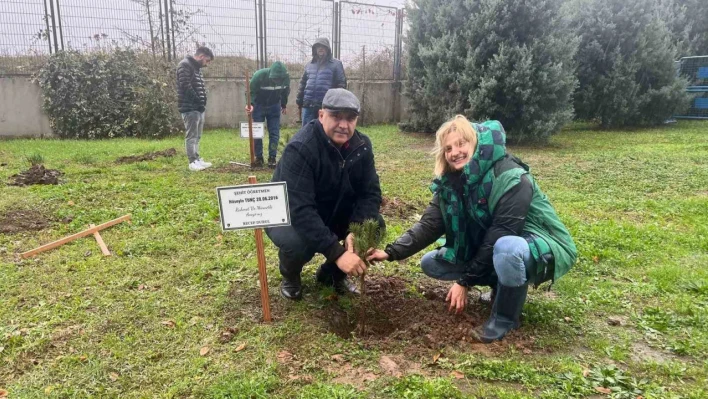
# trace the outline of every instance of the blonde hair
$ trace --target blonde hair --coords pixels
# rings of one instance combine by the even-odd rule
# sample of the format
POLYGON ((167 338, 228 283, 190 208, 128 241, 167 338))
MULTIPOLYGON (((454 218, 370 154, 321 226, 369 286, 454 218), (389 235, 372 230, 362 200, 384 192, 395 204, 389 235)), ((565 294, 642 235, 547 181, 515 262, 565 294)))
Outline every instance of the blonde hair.
POLYGON ((462 115, 456 115, 455 117, 446 122, 437 130, 436 135, 435 146, 432 152, 435 158, 435 165, 434 172, 436 176, 441 176, 444 174, 452 171, 445 157, 445 153, 444 142, 450 132, 459 132, 463 138, 471 144, 473 151, 476 151, 477 143, 477 134, 472 125, 466 117, 462 115))

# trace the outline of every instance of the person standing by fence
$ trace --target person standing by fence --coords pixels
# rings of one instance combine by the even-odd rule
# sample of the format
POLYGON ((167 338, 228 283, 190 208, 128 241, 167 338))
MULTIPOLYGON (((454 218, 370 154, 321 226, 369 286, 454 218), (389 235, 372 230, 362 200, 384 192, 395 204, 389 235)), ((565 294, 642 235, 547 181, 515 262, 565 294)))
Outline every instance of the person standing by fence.
POLYGON ((185 145, 189 163, 189 169, 193 171, 200 171, 213 165, 203 160, 199 154, 199 144, 203 130, 205 118, 205 110, 207 103, 207 95, 201 69, 207 66, 215 58, 213 53, 208 47, 199 47, 196 51, 194 56, 187 56, 180 62, 176 70, 177 80, 178 108, 182 116, 186 131, 185 145))
MULTIPOLYGON (((290 88, 290 79, 287 69, 282 62, 276 61, 268 68, 264 68, 255 72, 250 81, 250 94, 251 98, 246 100, 250 103, 246 108, 247 113, 253 113, 253 122, 267 122, 267 126, 269 138, 268 157, 268 166, 274 168, 276 164, 276 157, 280 134, 280 114, 285 115, 290 88)), ((262 167, 264 163, 263 154, 263 139, 254 139, 255 167, 262 167)))
POLYGON ((323 99, 328 90, 334 88, 346 88, 347 84, 343 66, 341 61, 333 58, 329 40, 326 38, 318 38, 312 46, 312 61, 306 65, 299 86, 296 102, 301 113, 303 127, 310 121, 318 118, 318 112, 321 108, 323 99))

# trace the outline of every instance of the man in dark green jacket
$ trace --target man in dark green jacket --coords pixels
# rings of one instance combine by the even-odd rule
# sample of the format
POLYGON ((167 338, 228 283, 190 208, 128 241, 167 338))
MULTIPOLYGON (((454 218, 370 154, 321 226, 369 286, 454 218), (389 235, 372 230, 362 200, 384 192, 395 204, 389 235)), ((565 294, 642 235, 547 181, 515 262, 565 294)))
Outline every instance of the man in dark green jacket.
MULTIPOLYGON (((246 108, 247 113, 252 113, 254 122, 267 122, 267 126, 269 138, 269 149, 268 166, 274 168, 276 164, 276 158, 280 132, 280 114, 285 115, 288 98, 290 91, 290 77, 283 62, 275 61, 270 68, 259 69, 252 77, 250 81, 250 88, 251 98, 247 100, 249 104, 246 108)), ((263 156, 263 139, 254 139, 254 148, 256 159, 254 167, 262 167, 264 163, 263 156)))

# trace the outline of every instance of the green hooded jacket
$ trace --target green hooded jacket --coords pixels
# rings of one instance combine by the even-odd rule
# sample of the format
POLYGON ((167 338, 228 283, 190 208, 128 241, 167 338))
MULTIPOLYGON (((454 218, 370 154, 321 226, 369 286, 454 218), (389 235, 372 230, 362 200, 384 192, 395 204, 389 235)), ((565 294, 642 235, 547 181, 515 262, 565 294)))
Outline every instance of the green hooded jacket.
POLYGON ((288 98, 290 91, 290 78, 284 63, 277 61, 272 64, 270 68, 264 68, 255 72, 250 81, 250 94, 251 92, 250 104, 260 106, 270 106, 280 103, 282 108, 287 107, 288 98))
POLYGON ((531 175, 528 166, 519 160, 507 155, 505 144, 506 138, 503 128, 498 121, 488 121, 481 124, 472 124, 478 136, 478 144, 472 159, 464 168, 462 174, 463 185, 461 198, 446 176, 435 179, 430 190, 439 195, 446 231, 446 244, 439 253, 439 257, 453 264, 472 262, 476 248, 482 243, 472 241, 472 237, 479 237, 478 229, 488 229, 492 224, 495 206, 505 193, 521 182, 521 176, 525 175, 533 187, 533 193, 522 234, 529 242, 530 250, 536 261, 536 270, 530 270, 530 282, 536 285, 549 280, 556 280, 568 272, 575 262, 577 255, 577 249, 568 231, 559 218, 550 202, 531 175), (511 158, 517 167, 508 168, 496 177, 494 165, 498 162, 511 162, 511 158), (552 254, 554 261, 548 264, 546 254, 552 254))

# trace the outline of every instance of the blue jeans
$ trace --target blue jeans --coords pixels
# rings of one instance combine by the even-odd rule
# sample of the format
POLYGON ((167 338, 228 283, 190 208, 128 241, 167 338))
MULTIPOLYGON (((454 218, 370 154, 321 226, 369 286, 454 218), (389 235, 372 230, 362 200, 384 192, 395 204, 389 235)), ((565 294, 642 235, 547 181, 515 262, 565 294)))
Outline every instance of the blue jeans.
MULTIPOLYGON (((269 139, 269 147, 268 145, 269 158, 276 158, 280 134, 280 123, 281 107, 279 103, 270 106, 254 105, 253 114, 253 122, 267 122, 267 127, 269 139)), ((256 158, 263 158, 263 139, 254 139, 254 150, 256 158)))
MULTIPOLYGON (((530 252, 529 246, 525 238, 517 236, 503 236, 495 243, 493 251, 493 263, 499 283, 508 287, 518 287, 525 284, 529 276, 529 271, 535 266, 536 262, 530 252)), ((424 273, 430 277, 440 280, 455 281, 462 277, 466 273, 468 265, 454 265, 434 257, 439 252, 435 250, 424 255, 421 261, 421 266, 424 273)))
POLYGON ((304 107, 302 110, 302 126, 304 126, 312 120, 317 119, 319 114, 320 107, 304 107))

